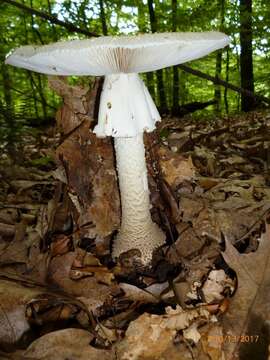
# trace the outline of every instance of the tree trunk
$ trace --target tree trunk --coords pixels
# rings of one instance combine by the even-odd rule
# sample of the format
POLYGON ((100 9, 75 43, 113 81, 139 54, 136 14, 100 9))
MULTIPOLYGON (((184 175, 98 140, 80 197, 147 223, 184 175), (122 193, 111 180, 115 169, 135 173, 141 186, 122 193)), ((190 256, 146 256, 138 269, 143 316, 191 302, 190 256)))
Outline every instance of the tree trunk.
MULTIPOLYGON (((221 89, 220 85, 215 85, 215 89, 214 98, 216 102, 215 105, 215 110, 216 114, 220 114, 221 110, 221 89)), ((220 11, 220 24, 219 29, 222 33, 224 30, 224 25, 225 5, 225 0, 218 0, 218 7, 220 11)), ((216 69, 215 76, 218 78, 222 77, 221 76, 222 66, 222 50, 217 51, 216 60, 216 69)))
MULTIPOLYGON (((54 23, 50 24, 52 25, 52 37, 54 42, 56 42, 58 39, 57 30, 54 23)), ((48 11, 51 16, 52 16, 52 6, 50 0, 47 0, 48 11)))
POLYGON ((16 143, 16 125, 14 117, 14 107, 11 90, 11 77, 8 70, 6 65, 4 63, 2 66, 2 70, 3 88, 5 104, 4 105, 4 115, 5 121, 7 125, 7 131, 6 135, 7 145, 6 147, 8 152, 11 157, 11 158, 16 159, 16 152, 14 147, 14 143, 16 143))
POLYGON ((47 105, 44 93, 44 91, 43 91, 45 87, 44 84, 44 78, 41 77, 40 74, 36 74, 38 82, 37 85, 37 89, 41 100, 41 104, 43 113, 43 118, 46 119, 47 117, 47 105))
MULTIPOLYGON (((166 98, 166 94, 163 79, 163 70, 159 70, 156 72, 157 80, 158 95, 159 101, 159 107, 161 114, 164 113, 168 112, 167 102, 166 98)), ((158 32, 157 31, 157 23, 153 4, 153 0, 148 0, 147 3, 148 3, 148 7, 150 20, 150 25, 152 33, 158 32)))
MULTIPOLYGON (((240 43, 241 47, 240 62, 241 87, 250 91, 254 92, 253 62, 252 55, 252 0, 240 0, 240 43)), ((242 94, 241 99, 241 111, 249 111, 255 108, 255 100, 242 94)))
POLYGON ((4 96, 6 107, 7 113, 10 114, 10 118, 12 118, 13 110, 13 106, 11 90, 11 80, 7 66, 4 64, 3 63, 1 73, 2 73, 4 96))
MULTIPOLYGON (((172 114, 174 115, 178 113, 179 109, 179 70, 177 66, 173 66, 173 80, 172 99, 172 114)), ((177 0, 172 0, 171 4, 172 10, 172 30, 173 32, 177 31, 177 0)))
MULTIPOLYGON (((1 66, 0 66, 2 78, 2 88, 4 99, 4 105, 0 98, 1 106, 1 117, 3 116, 5 122, 7 126, 7 134, 6 132, 7 140, 7 146, 8 152, 12 155, 14 137, 15 135, 14 107, 12 95, 12 76, 10 76, 9 70, 8 66, 4 64, 4 55, 2 52, 0 55, 0 62, 1 66)), ((4 34, 0 34, 0 41, 2 44, 6 44, 6 39, 4 38, 4 34)))
MULTIPOLYGON (((136 3, 138 11, 138 21, 137 25, 140 32, 145 33, 147 32, 147 25, 146 27, 147 22, 145 18, 146 11, 145 10, 145 5, 141 0, 137 0, 136 3)), ((154 80, 154 73, 152 72, 147 72, 146 75, 146 84, 149 91, 154 101, 155 103, 156 101, 155 85, 154 80)))
MULTIPOLYGON (((226 53, 226 78, 225 78, 227 83, 229 83, 229 60, 230 62, 229 53, 229 48, 227 48, 226 53)), ((229 112, 228 94, 228 89, 229 88, 225 87, 224 92, 224 102, 226 114, 230 113, 229 112)))
POLYGON ((99 0, 100 16, 100 18, 102 26, 102 31, 103 35, 107 35, 108 34, 108 30, 106 20, 106 18, 104 6, 104 2, 103 0, 99 0))
MULTIPOLYGON (((215 98, 215 112, 217 115, 220 114, 221 110, 221 89, 220 85, 215 85, 214 100, 215 98)), ((218 51, 216 57, 216 68, 215 75, 218 79, 219 78, 221 77, 222 63, 222 51, 218 51)))
POLYGON ((156 94, 155 89, 154 76, 153 72, 148 72, 146 73, 147 87, 154 101, 155 103, 156 101, 156 94))

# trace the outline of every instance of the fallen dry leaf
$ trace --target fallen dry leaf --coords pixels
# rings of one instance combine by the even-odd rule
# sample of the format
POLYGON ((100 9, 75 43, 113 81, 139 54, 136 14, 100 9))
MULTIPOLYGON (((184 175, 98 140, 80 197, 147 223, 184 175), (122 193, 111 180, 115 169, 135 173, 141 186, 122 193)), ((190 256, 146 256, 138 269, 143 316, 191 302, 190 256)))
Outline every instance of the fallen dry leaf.
POLYGON ((160 163, 161 169, 165 179, 170 186, 174 189, 181 183, 185 180, 192 180, 195 175, 195 170, 194 166, 190 157, 187 159, 181 155, 173 152, 168 149, 169 148, 163 147, 159 147, 158 154, 160 159, 160 163))
POLYGON ((147 290, 141 289, 133 285, 125 283, 119 283, 119 285, 120 289, 124 291, 124 298, 128 300, 136 302, 137 301, 143 303, 157 303, 159 300, 158 296, 155 296, 147 290))
POLYGON ((208 303, 220 302, 225 297, 224 293, 227 287, 228 288, 230 289, 230 293, 233 293, 234 289, 234 285, 232 279, 226 275, 225 271, 222 269, 220 270, 213 270, 209 273, 207 278, 203 285, 202 290, 205 301, 208 303))
POLYGON ((54 257, 50 263, 48 272, 49 276, 49 281, 51 284, 56 285, 67 293, 80 299, 87 307, 89 311, 94 311, 103 304, 107 297, 110 293, 110 287, 101 283, 99 283, 96 277, 88 273, 89 277, 79 277, 75 281, 74 276, 74 272, 72 272, 72 267, 77 255, 76 252, 70 252, 63 255, 54 257))
POLYGON ((85 330, 70 328, 71 329, 58 330, 45 335, 34 341, 23 354, 27 359, 44 360, 65 360, 69 359, 84 360, 111 360, 115 359, 113 351, 98 349, 89 345, 93 338, 92 334, 85 330))
POLYGON ((226 249, 223 256, 228 265, 236 272, 238 281, 238 287, 236 293, 232 299, 230 307, 223 320, 225 330, 225 334, 235 337, 235 341, 225 342, 225 347, 227 359, 238 358, 253 351, 259 348, 262 350, 268 348, 268 342, 265 336, 265 328, 270 320, 269 316, 270 312, 269 289, 270 284, 268 275, 270 271, 270 230, 268 224, 266 228, 266 233, 261 236, 258 249, 254 253, 241 254, 235 249, 228 239, 226 239, 226 249), (241 336, 248 336, 246 337, 241 338, 241 336))
POLYGON ((17 282, 12 281, 0 280, 0 325, 0 343, 3 345, 13 344, 12 345, 16 344, 25 333, 30 330, 30 325, 26 318, 25 311, 27 303, 42 292, 40 289, 31 288, 22 286, 17 282))
POLYGON ((187 327, 189 328, 183 330, 183 334, 184 338, 188 340, 192 340, 193 342, 197 344, 201 338, 201 336, 198 330, 198 324, 194 323, 187 327))
POLYGON ((204 353, 208 355, 208 357, 212 360, 225 360, 225 355, 223 349, 222 350, 223 346, 224 337, 223 330, 221 326, 217 324, 208 324, 210 325, 206 325, 206 329, 202 330, 201 342, 204 353))
POLYGON ((124 339, 116 345, 117 355, 122 360, 141 360, 145 359, 150 360, 162 359, 162 355, 166 356, 166 349, 171 346, 176 335, 177 331, 187 329, 195 320, 208 321, 211 317, 210 313, 205 309, 201 308, 185 311, 178 305, 174 311, 171 307, 166 308, 166 315, 152 315, 145 313, 135 320, 131 322, 126 332, 124 339))

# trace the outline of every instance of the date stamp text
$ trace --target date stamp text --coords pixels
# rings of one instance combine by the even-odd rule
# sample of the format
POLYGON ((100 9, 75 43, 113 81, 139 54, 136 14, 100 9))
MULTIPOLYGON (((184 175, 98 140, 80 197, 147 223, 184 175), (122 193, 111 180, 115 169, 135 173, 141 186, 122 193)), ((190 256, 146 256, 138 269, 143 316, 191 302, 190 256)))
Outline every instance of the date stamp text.
POLYGON ((209 342, 228 343, 257 343, 259 340, 259 335, 208 335, 208 340, 209 342))

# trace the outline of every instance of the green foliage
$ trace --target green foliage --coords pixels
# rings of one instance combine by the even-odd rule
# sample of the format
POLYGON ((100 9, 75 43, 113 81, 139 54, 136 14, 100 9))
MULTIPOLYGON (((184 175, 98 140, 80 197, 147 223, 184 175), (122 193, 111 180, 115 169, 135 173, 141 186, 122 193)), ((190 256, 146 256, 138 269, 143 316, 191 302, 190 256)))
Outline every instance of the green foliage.
POLYGON ((31 161, 31 165, 37 167, 45 167, 49 165, 54 164, 54 160, 50 157, 49 156, 45 156, 40 158, 32 160, 31 161))

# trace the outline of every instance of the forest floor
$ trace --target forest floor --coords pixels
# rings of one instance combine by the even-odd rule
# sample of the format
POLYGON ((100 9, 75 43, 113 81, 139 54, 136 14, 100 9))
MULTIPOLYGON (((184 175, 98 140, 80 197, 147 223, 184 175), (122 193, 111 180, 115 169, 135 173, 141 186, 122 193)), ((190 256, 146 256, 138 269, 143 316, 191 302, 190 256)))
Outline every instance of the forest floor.
POLYGON ((66 89, 64 84, 56 84, 61 90, 66 104, 58 111, 57 120, 64 134, 61 138, 53 127, 38 136, 24 135, 15 149, 17 160, 11 159, 6 151, 2 152, 0 165, 0 359, 35 359, 74 360, 115 359, 123 360, 188 359, 204 360, 237 359, 267 359, 270 334, 269 313, 270 230, 269 226, 270 202, 270 113, 263 111, 223 118, 196 120, 188 116, 182 119, 164 119, 155 134, 145 135, 153 218, 167 234, 167 244, 154 255, 152 269, 145 269, 137 261, 135 251, 114 264, 110 255, 112 239, 119 226, 120 208, 112 145, 110 139, 98 141, 88 129, 91 121, 85 100, 89 95, 87 91, 79 88, 66 89))

